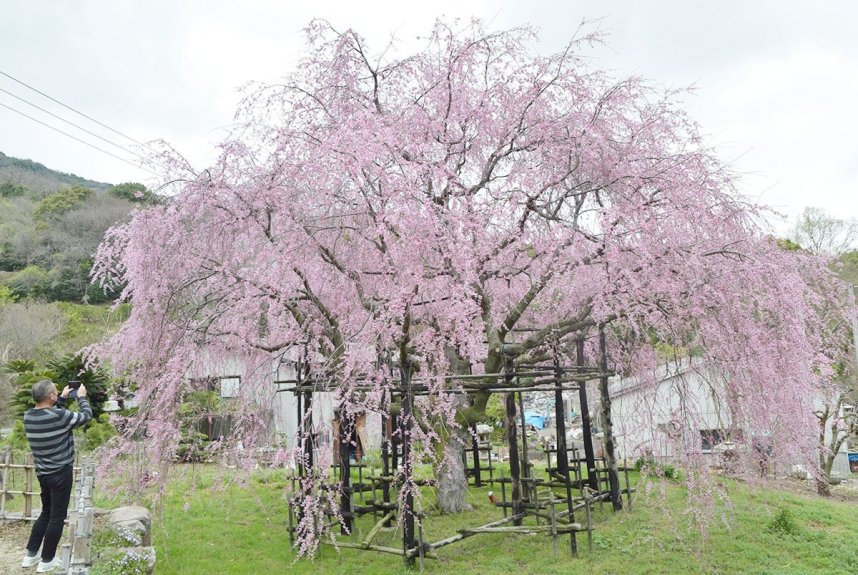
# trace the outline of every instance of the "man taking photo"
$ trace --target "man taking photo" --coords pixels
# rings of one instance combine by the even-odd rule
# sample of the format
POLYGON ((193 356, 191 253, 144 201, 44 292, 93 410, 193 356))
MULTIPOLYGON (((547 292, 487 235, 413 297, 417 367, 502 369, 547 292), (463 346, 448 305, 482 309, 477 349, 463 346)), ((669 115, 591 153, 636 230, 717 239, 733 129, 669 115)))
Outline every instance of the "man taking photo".
POLYGON ((27 552, 22 563, 23 568, 37 566, 36 573, 48 573, 60 567, 61 561, 56 555, 56 550, 62 534, 73 483, 73 465, 75 454, 72 430, 85 424, 92 418, 92 409, 86 397, 86 388, 82 385, 76 390, 80 413, 64 409, 72 389, 67 385, 59 395, 53 381, 45 379, 35 383, 31 392, 36 405, 24 414, 24 427, 34 457, 36 473, 41 487, 41 513, 34 525, 26 548, 27 552), (37 553, 41 546, 41 556, 37 553))

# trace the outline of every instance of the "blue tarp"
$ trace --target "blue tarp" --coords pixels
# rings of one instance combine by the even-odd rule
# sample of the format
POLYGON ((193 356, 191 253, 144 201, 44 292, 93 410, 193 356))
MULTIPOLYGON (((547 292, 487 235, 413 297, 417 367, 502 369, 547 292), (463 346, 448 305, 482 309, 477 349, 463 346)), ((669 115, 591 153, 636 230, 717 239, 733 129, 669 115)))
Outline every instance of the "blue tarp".
POLYGON ((545 426, 545 417, 534 412, 525 411, 525 422, 530 425, 531 425, 537 429, 543 429, 545 426))

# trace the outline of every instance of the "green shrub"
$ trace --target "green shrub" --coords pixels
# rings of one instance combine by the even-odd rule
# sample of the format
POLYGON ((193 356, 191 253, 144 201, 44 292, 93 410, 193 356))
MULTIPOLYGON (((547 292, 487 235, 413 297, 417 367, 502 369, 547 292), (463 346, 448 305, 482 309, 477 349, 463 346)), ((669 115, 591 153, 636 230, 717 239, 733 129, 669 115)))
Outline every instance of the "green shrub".
POLYGON ((635 470, 640 472, 649 473, 672 480, 677 480, 681 478, 681 473, 674 465, 668 464, 661 464, 651 457, 645 458, 641 457, 636 460, 634 466, 635 470))
POLYGON ((205 434, 192 431, 182 430, 181 437, 176 452, 176 461, 184 463, 194 463, 205 462, 210 457, 206 450, 212 443, 205 434))
POLYGON ((40 298, 45 297, 51 288, 51 278, 48 272, 36 265, 29 265, 21 270, 13 273, 6 281, 7 284, 15 298, 19 299, 28 298, 40 298))
POLYGON ((91 421, 84 431, 85 442, 83 448, 87 451, 93 451, 108 441, 112 437, 116 436, 118 433, 114 425, 109 420, 109 415, 105 413, 96 420, 91 421))
POLYGON ((785 535, 796 535, 800 533, 800 529, 793 517, 791 512, 787 509, 781 509, 780 511, 767 526, 768 531, 776 534, 785 535))
POLYGON ((9 447, 14 451, 21 451, 28 450, 29 446, 24 427, 23 420, 19 419, 16 419, 13 424, 12 432, 7 436, 2 438, 0 444, 4 447, 9 447))
POLYGON ((14 303, 17 299, 13 291, 9 286, 0 283, 0 309, 6 305, 14 303))

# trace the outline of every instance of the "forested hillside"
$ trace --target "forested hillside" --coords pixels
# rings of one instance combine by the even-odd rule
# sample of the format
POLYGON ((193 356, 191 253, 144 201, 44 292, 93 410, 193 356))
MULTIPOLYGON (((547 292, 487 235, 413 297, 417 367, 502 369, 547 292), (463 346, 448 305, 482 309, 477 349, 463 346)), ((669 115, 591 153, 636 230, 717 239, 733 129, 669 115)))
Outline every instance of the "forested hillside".
POLYGON ((38 163, 9 157, 0 152, 0 290, 18 299, 36 298, 49 301, 96 303, 108 301, 116 296, 89 284, 89 275, 93 255, 106 229, 127 217, 135 206, 155 198, 142 184, 128 183, 114 186, 51 170, 38 163))
POLYGON ((104 191, 111 187, 111 184, 89 180, 73 174, 68 174, 49 169, 41 164, 28 159, 20 159, 8 156, 0 152, 0 184, 7 184, 24 188, 36 196, 46 195, 63 186, 80 186, 95 190, 104 191))
POLYGON ((133 208, 157 199, 142 184, 132 183, 113 185, 55 171, 33 161, 13 158, 0 153, 0 428, 9 424, 8 402, 14 390, 14 376, 5 362, 16 360, 32 360, 39 369, 58 357, 65 357, 98 340, 121 324, 127 314, 127 306, 112 310, 111 301, 117 294, 106 293, 88 282, 93 255, 106 229, 128 217, 133 208))

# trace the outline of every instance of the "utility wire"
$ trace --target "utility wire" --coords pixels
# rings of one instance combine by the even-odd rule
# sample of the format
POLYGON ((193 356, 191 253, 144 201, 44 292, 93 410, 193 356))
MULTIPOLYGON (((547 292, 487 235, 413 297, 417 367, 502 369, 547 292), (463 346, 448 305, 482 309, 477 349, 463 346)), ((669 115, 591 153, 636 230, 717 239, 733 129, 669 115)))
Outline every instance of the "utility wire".
POLYGON ((25 87, 62 106, 75 113, 105 128, 110 131, 127 139, 141 146, 148 148, 154 152, 155 150, 133 138, 119 131, 114 129, 107 125, 68 105, 33 87, 1 70, 0 71, 0 75, 4 76, 25 87))
POLYGON ((57 132, 71 138, 92 148, 135 167, 149 172, 154 175, 159 176, 159 174, 143 166, 134 163, 125 158, 103 149, 75 136, 42 121, 27 114, 0 102, 0 106, 1 106, 57 132))
POLYGON ((131 149, 125 147, 101 136, 83 127, 45 109, 7 90, 0 88, 0 92, 5 93, 45 113, 92 136, 117 148, 134 155, 145 161, 147 158, 131 149))

